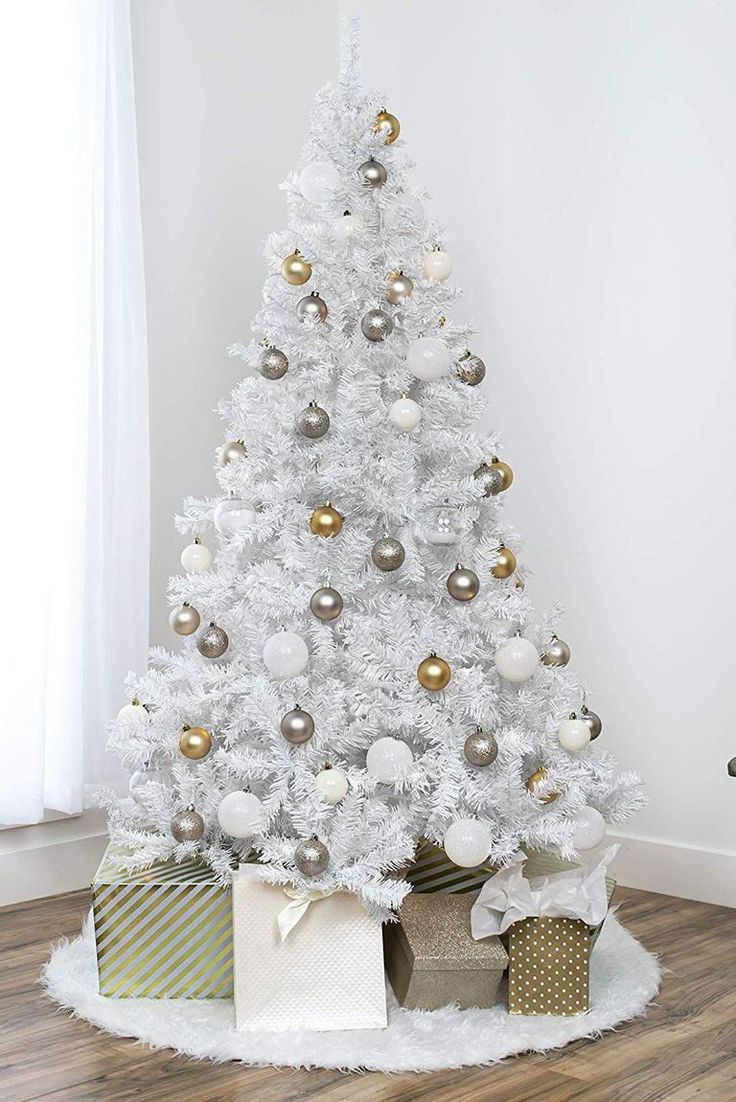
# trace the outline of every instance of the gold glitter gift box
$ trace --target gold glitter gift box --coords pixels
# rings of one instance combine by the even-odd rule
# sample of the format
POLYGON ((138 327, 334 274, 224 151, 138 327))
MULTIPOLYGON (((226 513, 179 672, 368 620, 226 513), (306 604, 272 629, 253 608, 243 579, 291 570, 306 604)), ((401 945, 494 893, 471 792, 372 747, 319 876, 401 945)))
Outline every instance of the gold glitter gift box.
POLYGON ((122 872, 116 862, 126 851, 109 845, 91 886, 100 994, 113 997, 193 998, 200 999, 233 997, 233 964, 231 891, 219 885, 208 867, 196 860, 158 862, 143 871, 122 872))

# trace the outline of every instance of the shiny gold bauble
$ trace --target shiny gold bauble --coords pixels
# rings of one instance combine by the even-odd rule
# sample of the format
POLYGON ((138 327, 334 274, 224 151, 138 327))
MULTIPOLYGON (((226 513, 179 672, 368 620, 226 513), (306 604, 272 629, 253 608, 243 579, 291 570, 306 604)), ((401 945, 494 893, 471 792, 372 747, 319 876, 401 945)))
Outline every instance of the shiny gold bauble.
POLYGON ((417 671, 417 677, 422 687, 430 691, 439 691, 445 688, 451 679, 451 669, 448 663, 442 658, 432 653, 419 664, 417 671))
POLYGON ((502 475, 503 481, 498 492, 503 492, 509 488, 513 482, 514 476, 512 468, 505 462, 500 460, 494 456, 490 465, 492 469, 496 470, 502 475))
POLYGON ((340 513, 328 502, 315 509, 311 515, 309 525, 312 534, 327 538, 338 535, 342 530, 344 519, 340 513))
POLYGON ((515 555, 508 547, 501 546, 498 551, 495 565, 491 568, 491 572, 494 577, 498 579, 505 579, 510 577, 516 569, 517 564, 515 555))
POLYGON ((212 738, 209 732, 201 727, 184 727, 179 742, 179 749, 183 756, 191 760, 201 760, 210 752, 212 745, 212 738))
POLYGON ((549 792, 538 797, 536 791, 537 787, 545 782, 548 776, 548 770, 542 765, 526 779, 525 785, 528 791, 544 804, 549 804, 557 800, 560 796, 560 792, 549 792))
POLYGON ((399 136, 400 132, 400 124, 397 117, 384 109, 377 115, 374 125, 374 132, 383 136, 386 144, 393 144, 399 136))
POLYGON ((285 258, 281 266, 281 272, 284 279, 287 283, 293 286, 300 286, 308 282, 312 274, 312 268, 310 263, 300 254, 297 248, 293 253, 285 258))

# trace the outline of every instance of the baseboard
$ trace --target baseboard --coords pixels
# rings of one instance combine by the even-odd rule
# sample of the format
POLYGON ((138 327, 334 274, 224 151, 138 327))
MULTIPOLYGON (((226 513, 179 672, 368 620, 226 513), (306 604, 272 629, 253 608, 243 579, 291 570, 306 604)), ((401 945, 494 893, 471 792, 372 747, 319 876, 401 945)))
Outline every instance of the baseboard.
POLYGON ((24 901, 62 893, 88 887, 108 841, 105 814, 101 811, 89 811, 76 818, 45 822, 33 826, 4 830, 0 836, 0 907, 24 901))
POLYGON ((621 885, 668 895, 736 908, 736 854, 712 850, 654 839, 618 833, 608 833, 609 840, 621 842, 621 849, 612 867, 612 871, 621 885))

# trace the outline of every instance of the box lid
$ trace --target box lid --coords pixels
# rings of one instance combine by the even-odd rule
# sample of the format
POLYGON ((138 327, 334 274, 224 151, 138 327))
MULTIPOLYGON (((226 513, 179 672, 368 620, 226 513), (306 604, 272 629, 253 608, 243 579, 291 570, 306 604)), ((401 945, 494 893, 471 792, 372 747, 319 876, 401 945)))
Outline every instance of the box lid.
POLYGON ((499 939, 494 936, 477 941, 471 936, 470 911, 478 893, 447 894, 443 893, 421 893, 408 895, 399 908, 400 927, 396 934, 415 970, 504 970, 508 962, 508 956, 499 939))
POLYGON ((154 862, 146 868, 132 870, 122 867, 120 862, 134 855, 134 851, 128 847, 117 845, 111 842, 106 849, 93 880, 93 885, 124 884, 140 883, 153 885, 195 883, 217 884, 218 882, 210 867, 198 858, 187 858, 177 863, 172 859, 154 862))

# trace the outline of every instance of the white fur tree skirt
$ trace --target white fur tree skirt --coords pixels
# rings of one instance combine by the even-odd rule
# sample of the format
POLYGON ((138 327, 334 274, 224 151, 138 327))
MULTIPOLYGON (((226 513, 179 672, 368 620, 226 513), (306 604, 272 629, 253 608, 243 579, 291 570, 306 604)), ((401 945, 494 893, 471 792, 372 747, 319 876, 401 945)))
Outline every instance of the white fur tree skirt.
POLYGON ((661 969, 656 959, 620 925, 610 913, 591 957, 591 1009, 584 1015, 572 1017, 542 1017, 510 1016, 501 1005, 489 1010, 458 1010, 450 1007, 435 1011, 410 1011, 399 1008, 389 987, 389 1024, 386 1029, 342 1032, 239 1033, 235 1029, 231 1000, 199 1000, 111 999, 98 995, 94 939, 88 923, 79 939, 57 945, 44 971, 43 982, 52 1000, 113 1035, 133 1037, 155 1048, 169 1048, 192 1057, 239 1061, 252 1065, 379 1070, 389 1072, 435 1070, 490 1063, 526 1051, 542 1051, 563 1046, 572 1040, 592 1036, 642 1014, 659 989, 661 969))

